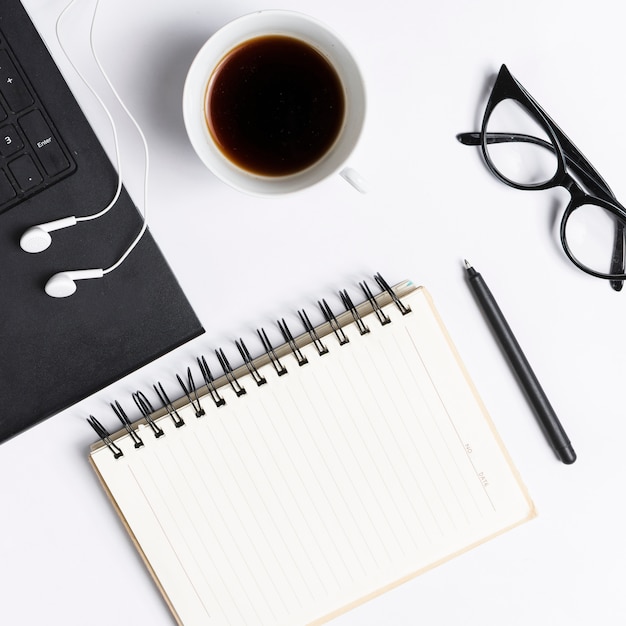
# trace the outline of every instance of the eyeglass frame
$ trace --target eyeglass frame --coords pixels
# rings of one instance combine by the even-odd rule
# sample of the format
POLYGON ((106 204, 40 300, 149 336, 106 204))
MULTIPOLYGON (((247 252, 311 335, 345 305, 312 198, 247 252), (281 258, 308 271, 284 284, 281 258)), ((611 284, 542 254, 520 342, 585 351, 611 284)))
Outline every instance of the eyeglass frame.
POLYGON ((620 290, 626 277, 626 251, 624 238, 626 229, 626 208, 620 204, 608 185, 589 161, 530 94, 513 76, 504 63, 500 69, 486 106, 480 133, 460 133, 456 138, 465 145, 480 145, 483 157, 488 168, 501 182, 519 190, 543 190, 559 187, 566 188, 571 197, 562 217, 560 227, 560 240, 564 251, 571 262, 582 271, 595 277, 610 280, 614 290, 620 290), (610 212, 616 219, 616 229, 613 253, 611 259, 611 273, 599 272, 588 267, 578 260, 570 249, 566 235, 567 222, 575 210, 586 204, 593 204, 610 212), (542 146, 554 152, 557 160, 557 167, 553 176, 545 182, 525 184, 509 179, 500 172, 490 157, 488 144, 514 142, 529 142, 542 146), (515 101, 524 108, 546 133, 552 143, 529 135, 506 133, 487 133, 487 126, 490 118, 497 105, 508 99, 515 101), (593 193, 587 193, 569 170, 574 172, 586 188, 593 193))

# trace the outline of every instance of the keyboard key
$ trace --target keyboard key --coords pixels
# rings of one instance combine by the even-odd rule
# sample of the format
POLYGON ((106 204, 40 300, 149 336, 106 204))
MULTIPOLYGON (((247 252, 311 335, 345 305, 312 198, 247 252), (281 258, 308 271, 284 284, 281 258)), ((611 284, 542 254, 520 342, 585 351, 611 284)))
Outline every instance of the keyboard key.
POLYGON ((19 112, 31 105, 34 101, 27 86, 18 73, 5 50, 0 50, 0 90, 4 96, 10 108, 14 112, 19 112))
POLYGON ((57 140, 42 114, 39 110, 34 110, 19 118, 19 124, 35 152, 39 158, 47 174, 53 176, 68 168, 70 164, 66 158, 57 140))
POLYGON ((27 191, 43 182, 43 178, 39 172, 35 163, 31 157, 27 155, 24 155, 9 163, 9 168, 16 180, 19 186, 22 191, 27 191))
POLYGON ((0 155, 4 157, 10 156, 23 148, 23 143, 14 126, 8 125, 0 128, 0 155))
POLYGON ((6 175, 1 169, 0 172, 0 205, 10 200, 16 196, 16 192, 6 175))

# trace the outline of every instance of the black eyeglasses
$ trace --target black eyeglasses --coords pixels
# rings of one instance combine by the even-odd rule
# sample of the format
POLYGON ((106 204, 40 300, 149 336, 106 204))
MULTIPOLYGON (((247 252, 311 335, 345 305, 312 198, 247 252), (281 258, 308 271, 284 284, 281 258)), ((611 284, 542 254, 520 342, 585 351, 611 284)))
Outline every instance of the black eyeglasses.
POLYGON ((517 80, 511 74, 506 66, 502 65, 487 104, 480 132, 463 133, 456 136, 465 145, 480 145, 485 162, 493 174, 506 184, 521 190, 543 190, 560 186, 566 189, 571 197, 561 220, 560 231, 561 244, 567 256, 579 269, 593 276, 610 280, 614 290, 620 290, 626 275, 626 209, 620 204, 607 184, 593 166, 517 80))

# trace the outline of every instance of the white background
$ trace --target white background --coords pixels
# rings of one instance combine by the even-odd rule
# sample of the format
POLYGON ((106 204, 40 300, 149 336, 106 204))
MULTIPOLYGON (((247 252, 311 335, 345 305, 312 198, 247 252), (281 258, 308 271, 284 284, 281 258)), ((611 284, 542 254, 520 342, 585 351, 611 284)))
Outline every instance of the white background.
MULTIPOLYGON (((334 620, 333 626, 481 625, 624 624, 626 620, 625 470, 626 410, 624 399, 626 296, 576 270, 564 257, 555 232, 568 196, 564 191, 521 192, 502 185, 484 167, 477 149, 459 145, 455 133, 477 129, 489 89, 500 64, 504 63, 577 144, 609 182, 618 198, 626 199, 626 97, 624 67, 626 57, 621 10, 614 0, 432 1, 280 0, 269 6, 251 0, 151 2, 147 0, 102 0, 95 31, 96 48, 112 81, 146 133, 151 150, 150 227, 208 332, 202 337, 0 447, 0 623, 10 625, 172 625, 173 620, 86 460, 95 436, 84 420, 91 413, 112 428, 116 423, 108 402, 119 400, 133 419, 137 417, 130 393, 158 379, 170 384, 199 355, 243 337, 254 343, 254 329, 306 306, 312 312, 317 299, 349 287, 379 270, 391 283, 409 278, 428 287, 538 509, 540 517, 334 620), (368 91, 368 117, 362 139, 350 162, 368 181, 370 192, 362 196, 338 176, 297 195, 271 200, 249 198, 224 186, 203 167, 186 138, 180 104, 185 72, 204 40, 229 19, 261 8, 289 8, 309 13, 329 25, 344 38, 362 68, 368 91), (465 282, 462 261, 467 256, 488 281, 568 433, 580 458, 572 467, 556 460, 465 282)), ((27 0, 26 5, 107 148, 111 150, 110 131, 99 108, 73 74, 54 37, 54 22, 65 3, 54 0, 27 0)), ((63 28, 63 42, 89 75, 96 76, 87 47, 90 0, 80 0, 63 28)), ((141 205, 142 156, 130 130, 124 132, 125 180, 141 205)))

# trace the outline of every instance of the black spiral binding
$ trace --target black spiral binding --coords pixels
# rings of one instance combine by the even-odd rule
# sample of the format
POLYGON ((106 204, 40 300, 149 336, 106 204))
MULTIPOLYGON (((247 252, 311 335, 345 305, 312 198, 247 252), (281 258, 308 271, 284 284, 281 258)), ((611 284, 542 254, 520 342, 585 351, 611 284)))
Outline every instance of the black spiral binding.
MULTIPOLYGON (((268 381, 260 372, 257 366, 261 357, 254 359, 242 338, 234 342, 243 361, 242 367, 234 370, 222 348, 214 350, 224 376, 214 377, 204 356, 197 357, 197 363, 206 387, 200 390, 195 384, 191 369, 187 367, 187 381, 176 375, 187 404, 192 407, 198 419, 206 414, 200 399, 204 395, 212 399, 216 407, 226 406, 226 399, 220 394, 217 381, 221 379, 231 387, 238 398, 247 392, 238 379, 247 372, 259 387, 268 381)), ((315 327, 305 310, 299 310, 298 315, 304 328, 304 335, 295 338, 283 317, 276 322, 285 342, 278 350, 273 347, 264 328, 256 331, 263 347, 265 360, 260 363, 270 363, 278 376, 286 375, 288 371, 279 358, 290 350, 300 367, 309 363, 299 346, 309 343, 314 346, 319 355, 327 354, 329 349, 320 336, 320 327, 315 327), (304 342, 303 337, 308 335, 308 340, 304 342)), ((371 332, 363 320, 362 313, 367 304, 383 327, 392 321, 382 308, 378 297, 373 294, 368 284, 364 281, 358 284, 366 298, 363 304, 356 306, 346 290, 338 292, 345 309, 341 323, 326 300, 322 299, 317 303, 326 321, 326 328, 322 334, 330 336, 334 334, 340 346, 350 343, 344 329, 347 314, 362 336, 371 332)), ((157 412, 143 392, 138 391, 132 394, 133 400, 156 439, 166 434, 153 418, 157 412)), ((162 415, 169 415, 177 429, 186 424, 175 407, 185 404, 183 397, 173 403, 161 383, 157 382, 153 388, 162 405, 162 415)), ((118 401, 110 405, 136 448, 142 448, 145 444, 118 401)), ((123 452, 115 443, 106 428, 91 414, 87 421, 116 459, 123 457, 123 452)), ((387 295, 404 316, 412 311, 378 272, 374 278, 382 293, 387 295)))
POLYGON ((117 416, 128 433, 133 441, 135 448, 139 448, 144 445, 143 441, 132 427, 132 425, 129 419, 117 400, 114 404, 112 402, 110 405, 114 412, 117 416))
POLYGON ((273 347, 264 329, 259 329, 261 330, 257 330, 258 335, 263 345, 263 347, 278 376, 281 376, 287 373, 289 371, 282 364, 273 347))
POLYGON ((87 421, 92 427, 103 442, 111 451, 113 453, 115 460, 123 456, 123 451, 110 439, 110 434, 104 426, 91 414, 87 420, 87 421))
POLYGON ((183 391, 189 402, 194 409, 196 417, 200 417, 206 414, 201 405, 193 378, 191 368, 187 368, 188 388, 178 374, 177 377, 179 383, 183 391))
POLYGON ((378 302, 372 293, 368 284, 364 281, 359 284, 362 290, 369 302, 381 325, 385 325, 391 322, 391 320, 384 312, 378 303, 378 302))
POLYGON ((298 314, 306 330, 311 338, 313 344, 317 350, 320 356, 328 353, 329 351, 327 347, 321 340, 315 328, 311 322, 305 310, 299 310, 298 314))
POLYGON ((301 351, 297 345, 293 336, 283 317, 283 320, 278 320, 277 323, 285 341, 288 345, 292 352, 296 358, 299 366, 307 365, 308 359, 303 355, 301 351))
POLYGON ((224 406, 226 402, 219 393, 215 385, 215 381, 204 356, 198 357, 198 366, 203 377, 210 395, 217 407, 224 406))
POLYGON ((241 338, 240 340, 235 342, 236 345, 241 355, 245 365, 253 379, 256 382, 257 386, 260 386, 267 383, 266 378, 261 375, 258 371, 254 364, 253 360, 245 344, 241 338))
POLYGON ((215 385, 215 380, 209 368, 206 360, 204 356, 202 356, 196 359, 206 384, 208 390, 217 408, 226 405, 225 399, 220 395, 215 385))
POLYGON ((407 315, 412 310, 408 307, 402 302, 393 289, 381 275, 379 272, 374 277, 379 286, 388 293, 402 314, 403 315, 407 315))
POLYGON ((234 371, 229 362, 223 350, 221 348, 215 351, 215 352, 219 362, 229 383, 238 398, 246 393, 245 387, 241 386, 234 374, 234 371))
POLYGON ((133 400, 153 432, 156 439, 164 435, 164 431, 159 427, 153 419, 152 415, 155 411, 153 407, 145 395, 140 390, 132 394, 133 400))
POLYGON ((159 398, 161 402, 166 409, 172 420, 176 428, 178 428, 184 425, 185 421, 181 418, 176 409, 170 400, 161 383, 157 382, 153 387, 159 398))
POLYGON ((369 333, 370 331, 369 327, 365 324, 362 318, 359 314, 357 309, 349 295, 347 291, 345 290, 339 292, 339 294, 346 309, 346 310, 350 312, 353 318, 353 320, 359 331, 361 335, 369 333))
POLYGON ((330 325, 338 340, 340 345, 343 345, 349 342, 349 340, 342 328, 339 324, 336 317, 325 299, 317 302, 326 320, 330 325))

